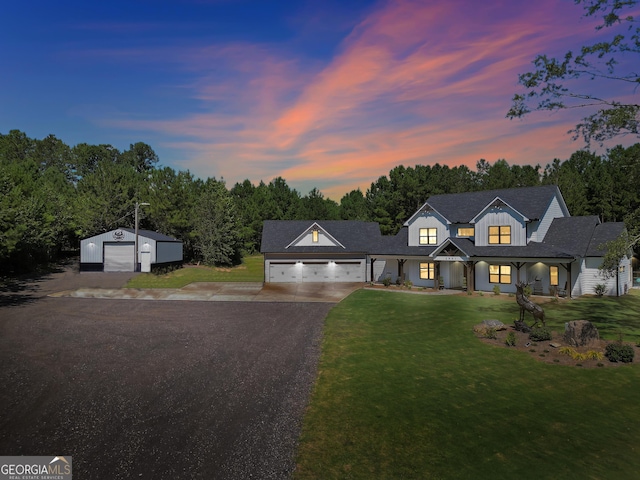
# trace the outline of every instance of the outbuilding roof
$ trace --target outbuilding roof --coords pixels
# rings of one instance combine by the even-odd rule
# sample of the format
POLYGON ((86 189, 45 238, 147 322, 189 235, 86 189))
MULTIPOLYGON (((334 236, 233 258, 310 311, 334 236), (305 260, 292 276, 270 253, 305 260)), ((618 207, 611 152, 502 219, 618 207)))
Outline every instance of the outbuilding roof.
MULTIPOLYGON (((151 239, 155 241, 176 242, 181 242, 178 239, 156 232, 148 230, 139 229, 138 232, 139 236, 142 236, 151 239)), ((135 229, 127 228, 122 228, 119 230, 123 230, 135 234, 135 229)))

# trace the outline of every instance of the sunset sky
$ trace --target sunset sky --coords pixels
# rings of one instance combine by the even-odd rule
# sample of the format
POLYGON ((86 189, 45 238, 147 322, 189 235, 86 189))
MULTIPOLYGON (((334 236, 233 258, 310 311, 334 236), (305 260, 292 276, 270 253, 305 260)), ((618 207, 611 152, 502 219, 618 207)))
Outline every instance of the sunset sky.
POLYGON ((159 155, 161 165, 192 172, 195 176, 225 178, 228 187, 247 178, 254 182, 280 176, 304 195, 315 186, 338 202, 343 194, 358 187, 365 193, 372 182, 398 165, 466 164, 473 170, 478 159, 505 159, 511 164, 547 164, 555 158, 564 159, 583 146, 566 133, 586 111, 540 112, 514 122, 505 118, 513 94, 520 91, 516 74, 529 70, 536 53, 560 54, 596 39, 595 20, 582 18, 582 9, 571 0, 416 1, 314 0, 302 1, 196 0, 26 1, 3 4, 0 26, 0 134, 16 128, 37 139, 53 134, 71 146, 79 143, 110 144, 122 150, 139 141, 149 143, 159 155))

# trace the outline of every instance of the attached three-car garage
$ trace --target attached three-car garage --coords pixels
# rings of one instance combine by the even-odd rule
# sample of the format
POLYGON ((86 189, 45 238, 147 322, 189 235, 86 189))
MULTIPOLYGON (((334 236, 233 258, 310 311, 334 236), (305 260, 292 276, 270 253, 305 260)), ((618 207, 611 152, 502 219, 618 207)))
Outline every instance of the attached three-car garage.
POLYGON ((380 230, 377 223, 357 221, 280 221, 274 220, 264 222, 261 251, 264 255, 264 274, 265 282, 272 283, 363 283, 367 281, 367 272, 370 266, 368 252, 380 242, 380 230))

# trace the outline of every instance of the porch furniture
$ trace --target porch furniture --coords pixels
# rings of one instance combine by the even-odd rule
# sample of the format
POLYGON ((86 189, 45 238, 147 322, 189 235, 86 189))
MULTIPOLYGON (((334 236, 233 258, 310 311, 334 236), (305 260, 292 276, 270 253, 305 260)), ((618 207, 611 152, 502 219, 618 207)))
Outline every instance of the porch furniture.
POLYGON ((558 287, 557 294, 558 292, 558 296, 562 297, 566 297, 567 295, 568 282, 565 282, 565 284, 564 288, 562 288, 558 287))
POLYGON ((543 289, 541 280, 536 279, 533 286, 533 295, 543 295, 543 289))

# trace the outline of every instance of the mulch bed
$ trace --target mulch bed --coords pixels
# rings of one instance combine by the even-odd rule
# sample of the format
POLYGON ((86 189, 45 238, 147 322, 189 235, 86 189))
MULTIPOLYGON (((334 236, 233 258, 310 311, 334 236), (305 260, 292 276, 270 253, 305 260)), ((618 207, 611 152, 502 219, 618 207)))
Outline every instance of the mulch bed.
MULTIPOLYGON (((474 333, 483 343, 500 348, 506 348, 518 351, 539 361, 556 365, 577 366, 584 368, 592 368, 615 367, 630 364, 615 362, 611 362, 605 357, 601 360, 590 359, 586 360, 575 360, 570 356, 560 352, 560 347, 551 347, 551 343, 569 346, 561 340, 563 332, 552 331, 552 341, 533 342, 529 338, 529 334, 518 331, 512 326, 507 326, 507 330, 496 331, 496 339, 485 338, 480 333, 474 333), (509 332, 514 332, 516 339, 516 346, 507 346, 505 340, 509 332)), ((578 352, 583 353, 594 350, 604 353, 607 344, 612 342, 600 339, 598 346, 573 348, 578 352)), ((634 348, 634 362, 640 362, 640 348, 631 343, 626 342, 634 348)))

